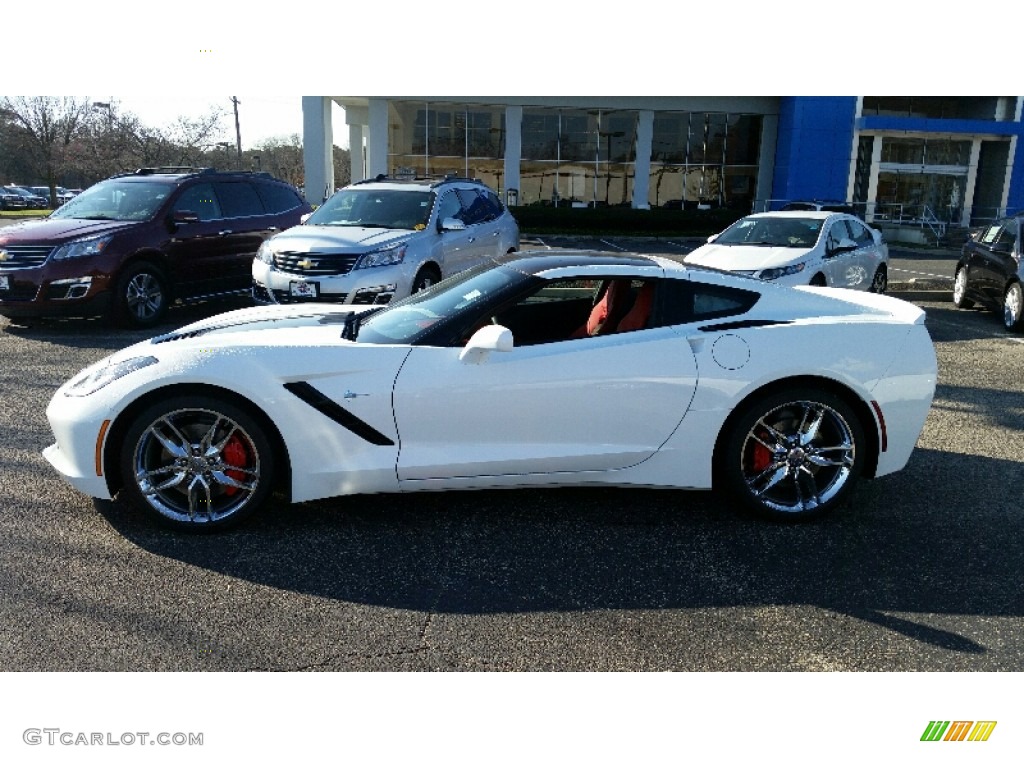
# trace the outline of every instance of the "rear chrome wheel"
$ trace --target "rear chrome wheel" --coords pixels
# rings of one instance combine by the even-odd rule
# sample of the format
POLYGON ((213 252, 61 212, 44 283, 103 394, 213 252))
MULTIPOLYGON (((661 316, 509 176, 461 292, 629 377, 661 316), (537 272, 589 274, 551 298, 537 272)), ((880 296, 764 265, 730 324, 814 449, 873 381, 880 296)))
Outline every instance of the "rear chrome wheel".
POLYGON ((827 391, 803 389, 769 395, 752 403, 733 421, 719 457, 721 474, 732 494, 748 508, 760 515, 771 519, 794 521, 815 518, 838 506, 849 493, 862 471, 866 446, 861 425, 854 412, 845 401, 827 391))
POLYGON ((1019 282, 1009 284, 1004 294, 1003 307, 1003 318, 1006 329, 1010 331, 1019 331, 1024 329, 1024 290, 1019 282))
POLYGON ((121 466, 126 500, 131 506, 140 508, 162 523, 183 530, 219 529, 238 523, 258 508, 269 492, 273 469, 272 450, 258 423, 233 404, 206 397, 178 398, 147 409, 130 426, 122 449, 121 466))

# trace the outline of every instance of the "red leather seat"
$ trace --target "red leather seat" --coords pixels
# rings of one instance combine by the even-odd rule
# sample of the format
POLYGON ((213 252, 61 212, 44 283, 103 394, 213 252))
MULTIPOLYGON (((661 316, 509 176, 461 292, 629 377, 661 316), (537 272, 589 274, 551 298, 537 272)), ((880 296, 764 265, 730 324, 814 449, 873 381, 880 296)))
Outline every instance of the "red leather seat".
POLYGON ((616 332, 632 331, 645 328, 649 318, 653 303, 655 282, 651 281, 646 281, 641 288, 633 306, 617 325, 616 332))
POLYGON ((586 323, 573 334, 573 338, 603 335, 613 332, 623 311, 624 303, 628 300, 630 291, 630 280, 612 280, 608 282, 599 300, 594 306, 586 323))

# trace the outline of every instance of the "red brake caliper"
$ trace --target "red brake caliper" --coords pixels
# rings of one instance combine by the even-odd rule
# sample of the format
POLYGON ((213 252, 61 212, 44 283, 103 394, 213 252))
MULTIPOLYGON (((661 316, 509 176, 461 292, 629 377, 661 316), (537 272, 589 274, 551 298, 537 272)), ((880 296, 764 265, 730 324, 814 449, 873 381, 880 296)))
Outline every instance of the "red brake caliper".
MULTIPOLYGON (((753 447, 752 458, 752 469, 755 473, 759 473, 765 470, 772 463, 772 452, 759 442, 755 442, 753 447)), ((763 438, 767 438, 767 435, 762 435, 763 438)))
MULTIPOLYGON (((233 435, 228 441, 224 448, 222 455, 225 464, 238 467, 248 467, 250 460, 249 454, 244 444, 237 435, 233 435)), ((238 482, 242 482, 245 474, 238 470, 228 470, 225 474, 238 482)), ((240 489, 228 485, 224 490, 226 495, 231 496, 238 492, 240 489)))

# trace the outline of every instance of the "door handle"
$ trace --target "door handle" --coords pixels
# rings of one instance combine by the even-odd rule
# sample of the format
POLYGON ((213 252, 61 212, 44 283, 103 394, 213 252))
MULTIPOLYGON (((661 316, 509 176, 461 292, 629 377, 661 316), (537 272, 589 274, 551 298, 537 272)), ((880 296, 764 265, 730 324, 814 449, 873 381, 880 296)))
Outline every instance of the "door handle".
POLYGON ((233 230, 222 230, 218 232, 218 235, 222 237, 225 236, 233 234, 233 230))

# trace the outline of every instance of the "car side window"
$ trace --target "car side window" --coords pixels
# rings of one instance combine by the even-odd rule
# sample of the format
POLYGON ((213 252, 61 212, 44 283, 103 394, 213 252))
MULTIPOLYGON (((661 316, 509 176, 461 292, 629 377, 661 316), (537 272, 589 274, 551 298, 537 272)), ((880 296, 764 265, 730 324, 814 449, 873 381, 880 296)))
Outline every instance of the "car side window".
POLYGON ((265 209, 268 213, 275 214, 283 213, 300 207, 302 202, 299 197, 298 192, 282 184, 264 183, 258 183, 256 188, 265 209))
POLYGON ((993 250, 997 250, 1012 253, 1017 240, 1015 221, 1009 221, 1001 228, 992 245, 993 250))
POLYGON ((761 295, 755 291, 740 289, 686 280, 671 279, 663 281, 659 290, 658 321, 660 325, 678 325, 730 317, 745 314, 756 304, 761 295))
POLYGON ((492 212, 486 198, 475 190, 468 190, 462 189, 456 191, 462 201, 463 221, 469 226, 480 223, 490 218, 492 212))
POLYGON ((201 221, 212 221, 222 218, 221 208, 214 192, 212 184, 206 183, 200 183, 189 187, 183 191, 174 206, 174 212, 189 211, 195 213, 201 221))
POLYGON ((657 279, 633 279, 610 276, 605 278, 570 278, 544 281, 528 293, 495 310, 489 317, 480 319, 463 330, 460 343, 464 344, 476 329, 493 322, 508 328, 512 331, 515 346, 528 346, 636 331, 657 326, 655 310, 657 279))
POLYGON ((840 220, 833 223, 830 228, 828 237, 827 246, 829 250, 839 246, 842 241, 851 238, 846 220, 840 220))
POLYGON ((461 201, 454 190, 450 190, 441 198, 438 209, 437 219, 438 223, 453 217, 462 221, 461 210, 461 201))
POLYGON ((264 215, 265 211, 261 200, 254 187, 246 182, 217 182, 214 186, 222 209, 223 215, 227 218, 238 218, 264 215))
POLYGON ((847 220, 847 224, 855 241, 860 246, 866 246, 873 245, 874 239, 871 234, 861 222, 854 220, 847 220))

